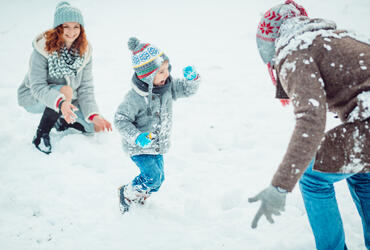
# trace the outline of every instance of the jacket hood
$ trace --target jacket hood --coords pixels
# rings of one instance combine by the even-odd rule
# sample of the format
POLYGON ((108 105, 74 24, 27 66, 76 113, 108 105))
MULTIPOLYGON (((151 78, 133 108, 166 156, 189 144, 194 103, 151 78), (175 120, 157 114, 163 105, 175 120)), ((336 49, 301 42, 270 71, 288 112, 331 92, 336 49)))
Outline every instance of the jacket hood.
MULTIPOLYGON (((38 35, 37 35, 35 39, 33 40, 32 45, 35 50, 40 54, 46 58, 48 58, 49 54, 48 53, 45 49, 45 46, 46 40, 43 33, 38 35)), ((88 44, 87 50, 85 53, 85 59, 83 63, 78 71, 79 71, 85 67, 85 66, 90 60, 92 53, 92 48, 89 42, 88 44)))

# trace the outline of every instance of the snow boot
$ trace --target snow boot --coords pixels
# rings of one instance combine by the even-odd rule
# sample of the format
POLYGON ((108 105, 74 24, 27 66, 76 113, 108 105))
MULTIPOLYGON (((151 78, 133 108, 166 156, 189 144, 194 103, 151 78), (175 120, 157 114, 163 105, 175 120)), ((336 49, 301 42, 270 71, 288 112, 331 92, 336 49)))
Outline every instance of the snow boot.
POLYGON ((147 190, 141 191, 143 190, 139 190, 135 189, 129 182, 129 184, 122 186, 118 188, 119 203, 122 214, 129 211, 130 207, 133 205, 139 205, 143 206, 144 205, 147 198, 149 198, 150 194, 147 190))
POLYGON ((60 117, 59 117, 54 125, 54 129, 55 127, 56 131, 61 132, 67 130, 69 128, 68 124, 65 120, 64 118, 60 117))
POLYGON ((50 143, 50 139, 49 135, 50 131, 53 127, 60 115, 60 114, 53 110, 47 107, 46 107, 43 114, 41 119, 37 130, 32 142, 38 150, 46 154, 50 154, 52 148, 50 143))
POLYGON ((37 129, 36 135, 34 137, 32 142, 35 146, 37 149, 46 154, 50 154, 51 152, 51 147, 49 133, 42 133, 44 132, 40 129, 37 129))
POLYGON ((68 124, 63 117, 59 117, 56 122, 54 126, 55 129, 59 132, 61 132, 67 130, 69 128, 73 128, 77 130, 82 132, 83 133, 87 132, 86 131, 82 124, 76 122, 72 124, 68 124))
POLYGON ((123 214, 129 211, 130 206, 132 202, 132 201, 126 197, 124 193, 127 188, 127 185, 124 185, 118 188, 119 203, 119 207, 122 214, 123 214))
POLYGON ((150 193, 147 191, 137 191, 140 193, 140 197, 139 195, 138 199, 134 200, 136 203, 142 205, 142 206, 146 204, 145 203, 146 199, 150 197, 150 193))

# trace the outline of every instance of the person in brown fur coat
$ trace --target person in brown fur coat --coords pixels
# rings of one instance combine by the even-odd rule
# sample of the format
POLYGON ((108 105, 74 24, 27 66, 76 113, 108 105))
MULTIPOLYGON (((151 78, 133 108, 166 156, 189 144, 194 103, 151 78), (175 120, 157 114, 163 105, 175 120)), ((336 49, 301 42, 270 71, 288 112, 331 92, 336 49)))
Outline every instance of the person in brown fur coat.
POLYGON ((271 185, 256 196, 248 200, 252 202, 261 201, 261 205, 252 223, 252 228, 256 227, 261 216, 265 215, 268 221, 273 222, 272 215, 278 215, 284 210, 286 194, 292 191, 298 180, 309 220, 315 239, 317 249, 347 249, 341 217, 338 208, 333 183, 343 180, 347 181, 349 189, 362 220, 366 248, 370 250, 370 40, 350 32, 338 30, 335 23, 326 20, 308 18, 306 10, 291 0, 284 3, 274 7, 266 12, 258 26, 257 43, 261 57, 268 67, 271 77, 277 88, 277 96, 285 104, 292 103, 296 120, 296 125, 285 155, 272 180, 271 185), (325 133, 327 111, 336 113, 342 123, 325 133))

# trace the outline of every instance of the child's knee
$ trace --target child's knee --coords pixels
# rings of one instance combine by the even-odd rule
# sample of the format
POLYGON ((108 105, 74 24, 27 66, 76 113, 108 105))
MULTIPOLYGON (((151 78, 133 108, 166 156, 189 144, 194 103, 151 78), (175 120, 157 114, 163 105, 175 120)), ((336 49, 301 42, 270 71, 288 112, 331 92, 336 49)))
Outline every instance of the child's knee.
POLYGON ((164 180, 164 175, 163 171, 159 170, 160 169, 156 169, 152 171, 149 177, 149 183, 148 183, 151 189, 156 189, 156 191, 160 187, 164 180))
POLYGON ((159 186, 162 182, 163 176, 163 172, 159 170, 155 170, 157 171, 153 171, 152 180, 153 178, 153 184, 154 182, 156 186, 159 186))

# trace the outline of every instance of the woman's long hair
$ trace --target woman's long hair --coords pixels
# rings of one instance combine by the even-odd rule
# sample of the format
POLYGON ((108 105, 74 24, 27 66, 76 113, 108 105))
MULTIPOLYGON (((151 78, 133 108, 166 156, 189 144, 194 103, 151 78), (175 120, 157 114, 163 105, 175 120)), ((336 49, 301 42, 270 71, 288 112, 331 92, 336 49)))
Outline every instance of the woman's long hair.
MULTIPOLYGON (((45 50, 50 54, 56 51, 59 53, 61 48, 64 47, 65 43, 63 37, 62 39, 63 31, 63 27, 64 26, 60 25, 55 28, 47 31, 43 34, 46 40, 45 45, 45 50)), ((81 56, 86 52, 88 43, 87 41, 85 32, 83 26, 80 25, 80 33, 77 39, 73 42, 72 47, 73 48, 77 50, 79 54, 79 56, 81 56)))

